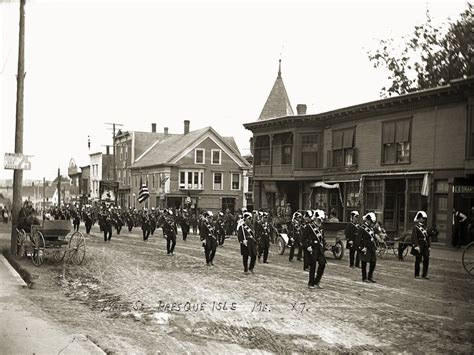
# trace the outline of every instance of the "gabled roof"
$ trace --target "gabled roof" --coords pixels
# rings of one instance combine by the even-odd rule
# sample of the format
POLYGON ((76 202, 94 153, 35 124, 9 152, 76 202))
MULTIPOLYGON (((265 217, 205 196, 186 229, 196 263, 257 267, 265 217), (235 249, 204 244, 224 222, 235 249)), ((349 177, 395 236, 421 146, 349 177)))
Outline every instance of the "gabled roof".
POLYGON ((282 79, 281 72, 281 58, 279 64, 279 69, 277 78, 270 93, 259 117, 258 120, 265 120, 275 118, 277 117, 290 116, 294 115, 290 101, 282 79))
POLYGON ((246 166, 246 162, 241 156, 233 137, 222 137, 211 127, 207 127, 183 134, 164 135, 158 139, 140 156, 136 160, 130 168, 140 168, 161 165, 173 165, 175 160, 181 155, 205 138, 210 135, 215 136, 228 151, 239 159, 241 166, 246 166))

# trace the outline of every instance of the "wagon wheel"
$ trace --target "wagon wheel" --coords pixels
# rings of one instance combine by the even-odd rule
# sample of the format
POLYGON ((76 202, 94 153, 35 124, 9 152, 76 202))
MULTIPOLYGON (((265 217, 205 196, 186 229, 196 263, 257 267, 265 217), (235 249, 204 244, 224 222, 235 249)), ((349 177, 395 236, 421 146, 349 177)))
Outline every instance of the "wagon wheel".
POLYGON ((45 251, 45 240, 43 234, 39 231, 35 231, 31 236, 32 251, 31 254, 32 261, 35 266, 40 266, 42 265, 44 261, 45 251))
POLYGON ((462 263, 465 270, 472 276, 474 276, 474 242, 470 242, 465 248, 463 252, 462 259, 462 263))
POLYGON ((25 251, 26 232, 22 229, 16 229, 17 233, 17 254, 16 254, 18 258, 22 258, 25 254, 26 250, 25 251))
POLYGON ((76 265, 80 265, 83 261, 85 256, 86 248, 85 243, 85 239, 82 233, 77 231, 71 235, 68 248, 69 256, 70 260, 76 265))
POLYGON ((282 238, 284 237, 279 236, 277 241, 278 253, 279 255, 283 255, 285 251, 286 247, 286 244, 284 239, 282 238))
POLYGON ((62 247, 57 247, 59 248, 55 248, 52 253, 53 257, 56 262, 59 262, 63 260, 66 253, 66 250, 62 247))

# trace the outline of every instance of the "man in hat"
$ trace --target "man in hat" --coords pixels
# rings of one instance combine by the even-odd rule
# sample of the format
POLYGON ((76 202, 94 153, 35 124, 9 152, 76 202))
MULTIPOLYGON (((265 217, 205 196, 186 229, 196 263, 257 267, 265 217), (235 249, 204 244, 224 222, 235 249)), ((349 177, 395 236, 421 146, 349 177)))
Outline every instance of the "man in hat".
POLYGON ((167 255, 172 257, 174 250, 176 243, 176 230, 174 226, 173 211, 169 209, 165 209, 160 219, 160 224, 163 230, 163 234, 166 236, 167 242, 167 255))
POLYGON ((260 219, 255 225, 255 233, 256 239, 258 243, 258 259, 261 263, 261 258, 263 254, 263 263, 268 263, 268 257, 270 244, 270 240, 271 228, 268 221, 269 213, 264 211, 262 211, 260 215, 260 219))
POLYGON ((218 240, 218 244, 219 246, 223 246, 225 239, 226 234, 225 229, 225 216, 224 212, 220 211, 218 214, 217 219, 215 224, 216 232, 218 240))
POLYGON ((248 212, 244 212, 242 215, 242 219, 239 222, 237 228, 237 234, 240 245, 241 254, 243 258, 244 272, 247 275, 249 270, 253 275, 253 271, 255 264, 257 256, 257 244, 255 238, 255 234, 252 223, 252 214, 248 212), (250 265, 249 262, 249 257, 250 259, 250 265))
POLYGON ((414 219, 415 224, 412 231, 412 239, 411 239, 413 246, 411 252, 415 257, 415 278, 419 278, 420 274, 420 264, 423 260, 423 264, 422 277, 424 279, 429 279, 427 275, 428 271, 430 251, 430 237, 426 228, 426 224, 427 216, 426 212, 422 211, 418 211, 414 219))
POLYGON ((364 282, 369 282, 374 283, 377 281, 373 280, 373 275, 376 265, 376 253, 375 234, 373 228, 376 221, 376 215, 372 212, 368 212, 363 218, 364 222, 359 229, 360 237, 359 250, 361 262, 362 280, 364 282), (367 276, 367 263, 369 263, 369 270, 367 276))
POLYGON ((203 213, 204 220, 203 221, 200 238, 205 251, 206 265, 209 266, 213 266, 213 260, 215 256, 217 247, 217 238, 216 231, 213 225, 213 215, 212 211, 207 211, 203 213))
POLYGON ((350 215, 350 223, 347 224, 345 231, 345 236, 347 241, 346 248, 349 249, 349 264, 350 268, 354 268, 354 260, 355 262, 355 267, 360 267, 360 259, 358 251, 357 253, 358 245, 358 237, 359 227, 358 223, 359 217, 359 211, 352 211, 350 215))
POLYGON ((301 243, 301 236, 304 229, 304 225, 302 221, 302 214, 298 211, 293 214, 291 226, 289 230, 289 244, 290 248, 289 257, 289 261, 292 262, 293 260, 295 248, 298 247, 297 260, 300 261, 302 260, 302 255, 303 249, 301 243))
POLYGON ((325 213, 321 210, 316 210, 315 212, 308 210, 305 214, 309 218, 310 222, 306 225, 302 235, 302 240, 304 247, 308 253, 309 275, 308 287, 311 289, 318 288, 322 288, 320 285, 320 281, 323 275, 326 263, 326 259, 324 254, 325 250, 325 242, 321 226, 325 218, 325 213), (319 265, 316 272, 316 262, 319 265))
POLYGON ((189 233, 190 227, 189 215, 186 209, 183 209, 179 217, 179 222, 183 236, 183 239, 185 242, 189 233))

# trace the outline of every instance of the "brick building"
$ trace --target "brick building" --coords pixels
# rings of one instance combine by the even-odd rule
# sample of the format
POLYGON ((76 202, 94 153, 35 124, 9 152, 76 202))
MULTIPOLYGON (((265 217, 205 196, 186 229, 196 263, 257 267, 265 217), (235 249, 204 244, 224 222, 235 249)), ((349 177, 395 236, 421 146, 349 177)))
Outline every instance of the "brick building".
MULTIPOLYGON (((327 211, 336 210, 340 220, 347 220, 350 211, 355 209, 361 212, 374 211, 389 233, 400 234, 411 229, 414 215, 418 209, 427 210, 429 217, 428 225, 436 224, 440 232, 440 241, 449 244, 451 237, 452 208, 458 208, 472 220, 474 216, 474 78, 453 81, 449 85, 317 114, 306 115, 304 104, 297 106, 298 115, 288 115, 277 105, 266 103, 266 107, 276 107, 274 111, 268 110, 255 122, 243 125, 253 132, 252 149, 254 156, 254 208, 267 207, 275 209, 289 202, 293 209, 321 208, 327 211)), ((269 95, 268 100, 288 101, 287 95, 269 95)), ((281 80, 280 69, 277 80, 281 80)))
POLYGON ((203 128, 193 131, 189 131, 189 121, 184 121, 184 134, 170 134, 166 131, 161 135, 139 156, 135 160, 131 167, 130 191, 132 196, 131 205, 138 208, 143 207, 183 207, 188 204, 193 209, 208 209, 216 211, 227 208, 233 211, 247 204, 245 192, 248 192, 248 173, 250 166, 246 160, 242 157, 232 137, 223 137, 210 127, 203 128), (140 205, 137 200, 140 182, 146 183, 150 193, 150 197, 144 204, 140 205))

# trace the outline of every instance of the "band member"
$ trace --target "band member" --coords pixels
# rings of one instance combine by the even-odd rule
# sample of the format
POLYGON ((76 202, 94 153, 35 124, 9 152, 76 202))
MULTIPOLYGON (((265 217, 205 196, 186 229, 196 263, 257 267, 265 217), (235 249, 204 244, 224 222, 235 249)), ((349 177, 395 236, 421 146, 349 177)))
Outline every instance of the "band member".
POLYGON ((359 231, 360 240, 359 249, 361 263, 362 279, 363 282, 369 282, 376 283, 373 279, 373 273, 375 269, 376 265, 376 253, 375 234, 373 228, 376 221, 376 216, 374 212, 369 212, 363 217, 364 223, 360 226, 359 231), (369 263, 369 271, 367 276, 367 263, 369 263))
POLYGON ((325 218, 325 213, 321 210, 316 210, 315 212, 308 210, 305 214, 310 221, 305 227, 302 234, 302 240, 304 247, 308 253, 309 275, 308 287, 311 289, 318 288, 322 288, 320 285, 320 281, 323 275, 326 263, 326 259, 324 254, 325 250, 325 242, 321 226, 325 218), (318 267, 316 272, 316 263, 318 263, 318 267))
POLYGON ((303 270, 306 271, 310 268, 309 267, 310 254, 305 246, 304 247, 303 240, 303 233, 307 226, 311 223, 312 223, 312 216, 314 215, 315 211, 309 210, 307 211, 306 211, 303 217, 304 227, 302 228, 301 235, 301 239, 300 243, 303 249, 303 270))
POLYGON ((87 234, 90 234, 90 231, 93 224, 93 219, 92 214, 89 208, 85 208, 82 215, 83 220, 84 220, 86 231, 87 234))
POLYGON ((117 235, 120 235, 120 232, 123 225, 124 224, 122 219, 119 213, 118 208, 115 208, 112 213, 112 220, 113 224, 117 231, 117 235))
POLYGON ((302 214, 299 212, 295 212, 292 217, 292 222, 289 231, 289 244, 290 248, 289 257, 289 262, 293 261, 294 253, 296 247, 298 247, 297 260, 300 261, 302 260, 302 255, 303 249, 301 243, 301 237, 303 230, 304 226, 302 220, 302 214))
POLYGON ((213 266, 213 260, 215 256, 217 247, 217 238, 216 231, 212 223, 213 213, 210 211, 208 211, 203 213, 204 220, 203 221, 200 238, 205 251, 206 265, 209 266, 213 266))
POLYGON ((157 225, 156 212, 154 207, 152 207, 150 212, 148 216, 149 226, 149 230, 151 235, 153 236, 155 231, 157 227, 157 225))
POLYGON ((358 223, 359 217, 359 211, 352 211, 350 215, 350 223, 346 226, 345 233, 346 241, 347 239, 346 247, 349 251, 349 264, 350 268, 354 268, 354 258, 355 260, 355 267, 360 267, 360 259, 358 251, 359 231, 359 227, 358 223))
POLYGON ((176 230, 174 224, 173 215, 173 211, 166 208, 160 219, 160 224, 163 230, 163 234, 166 236, 167 242, 167 255, 169 256, 173 255, 176 242, 176 230))
POLYGON ((223 213, 222 211, 218 213, 217 219, 215 225, 218 240, 218 244, 219 246, 223 246, 225 239, 226 234, 225 229, 225 218, 224 211, 223 213))
POLYGON ((146 209, 145 208, 142 212, 141 219, 141 227, 143 235, 143 240, 146 241, 148 240, 150 233, 150 223, 148 213, 146 209))
POLYGON ((130 207, 128 212, 127 213, 126 218, 126 222, 128 229, 129 232, 131 232, 134 226, 134 222, 133 211, 131 207, 130 207))
POLYGON ((76 208, 73 211, 72 209, 73 221, 73 227, 74 231, 79 231, 80 219, 80 215, 76 208))
POLYGON ((255 233, 256 239, 258 243, 258 258, 260 263, 263 254, 263 263, 268 263, 267 259, 268 259, 269 250, 270 244, 270 236, 272 232, 271 227, 268 221, 269 216, 268 212, 261 212, 260 216, 260 220, 255 224, 255 233))
POLYGON ((183 236, 183 240, 185 241, 188 235, 190 228, 190 224, 189 217, 188 213, 186 209, 183 209, 182 213, 181 213, 179 222, 183 236))
POLYGON ((111 214, 109 210, 104 206, 101 213, 99 217, 100 219, 100 224, 101 224, 104 235, 104 242, 110 241, 112 236, 112 227, 111 214))
POLYGON ((237 229, 237 234, 240 245, 241 254, 243 258, 244 272, 247 275, 249 270, 252 274, 254 268, 257 256, 257 244, 255 238, 255 233, 253 229, 252 222, 252 214, 248 212, 243 212, 242 219, 239 223, 237 229), (250 259, 250 265, 249 262, 249 257, 250 259))
POLYGON ((427 275, 428 273, 430 250, 431 241, 428 233, 425 226, 426 224, 427 216, 426 212, 422 211, 418 211, 416 215, 414 220, 415 224, 412 231, 412 240, 413 246, 411 252, 415 257, 415 278, 419 278, 420 270, 420 264, 423 260, 422 279, 429 279, 427 275))

